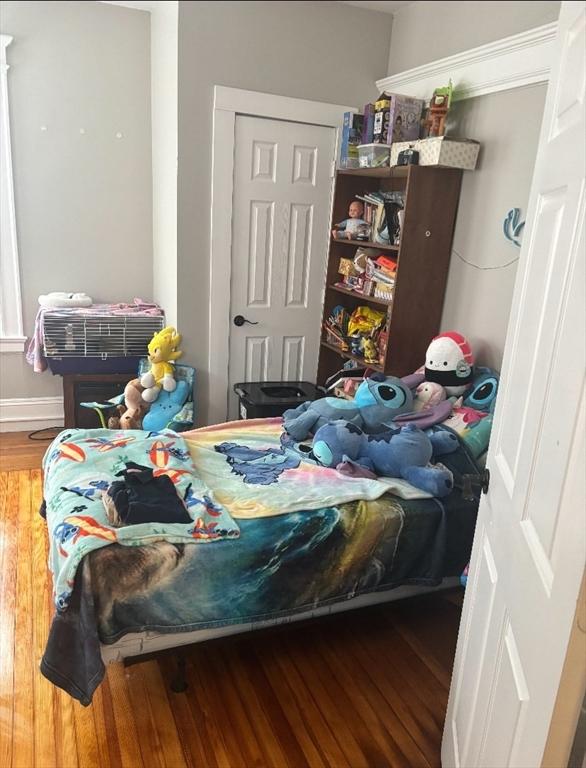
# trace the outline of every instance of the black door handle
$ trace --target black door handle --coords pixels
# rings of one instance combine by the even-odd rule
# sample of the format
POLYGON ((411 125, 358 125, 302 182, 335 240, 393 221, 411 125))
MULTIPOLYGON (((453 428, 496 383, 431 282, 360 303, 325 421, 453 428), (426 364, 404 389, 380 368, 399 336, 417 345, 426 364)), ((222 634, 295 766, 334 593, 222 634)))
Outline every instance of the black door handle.
POLYGON ((237 315, 233 318, 233 322, 235 326, 240 327, 244 325, 246 323, 253 325, 255 325, 259 323, 257 322, 251 321, 245 318, 245 317, 241 315, 237 315))

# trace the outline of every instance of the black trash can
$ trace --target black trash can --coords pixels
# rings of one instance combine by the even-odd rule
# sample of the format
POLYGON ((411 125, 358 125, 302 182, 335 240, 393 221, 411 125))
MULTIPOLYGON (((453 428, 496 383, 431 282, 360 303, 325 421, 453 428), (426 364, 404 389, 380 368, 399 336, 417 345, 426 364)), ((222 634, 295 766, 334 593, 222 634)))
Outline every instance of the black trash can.
POLYGON ((321 397, 325 394, 312 383, 301 381, 290 382, 282 381, 271 381, 267 382, 238 383, 234 385, 234 391, 239 398, 239 413, 240 419, 248 419, 280 416, 287 410, 307 401, 312 401, 321 397))

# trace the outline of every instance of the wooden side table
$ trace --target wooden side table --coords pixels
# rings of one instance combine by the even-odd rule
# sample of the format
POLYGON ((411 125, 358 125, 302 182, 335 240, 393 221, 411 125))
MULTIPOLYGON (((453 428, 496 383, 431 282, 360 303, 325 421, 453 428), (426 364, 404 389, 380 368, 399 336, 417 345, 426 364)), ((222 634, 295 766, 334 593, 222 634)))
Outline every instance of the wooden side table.
POLYGON ((79 407, 81 402, 95 401, 102 402, 122 393, 126 385, 132 378, 132 374, 126 373, 108 373, 104 374, 63 374, 64 407, 64 424, 66 428, 96 428, 101 426, 95 412, 91 409, 79 407))

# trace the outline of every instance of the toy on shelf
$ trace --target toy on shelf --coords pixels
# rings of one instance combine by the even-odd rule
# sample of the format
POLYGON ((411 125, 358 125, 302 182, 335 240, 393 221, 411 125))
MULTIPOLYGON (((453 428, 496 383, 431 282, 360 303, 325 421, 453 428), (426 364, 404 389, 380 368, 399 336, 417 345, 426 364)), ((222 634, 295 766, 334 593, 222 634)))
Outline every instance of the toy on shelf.
POLYGON ((151 366, 150 371, 141 377, 140 382, 144 389, 142 397, 146 402, 151 403, 157 399, 162 388, 168 392, 174 391, 177 385, 174 376, 174 362, 183 354, 178 348, 181 342, 181 336, 174 328, 169 326, 154 334, 148 346, 148 356, 151 366))
POLYGON ((346 339, 348 331, 349 314, 341 305, 337 305, 333 309, 330 315, 324 324, 324 328, 326 333, 326 342, 332 345, 339 347, 341 351, 348 352, 348 343, 346 339))
POLYGON ((427 131, 428 138, 434 137, 443 136, 445 132, 445 123, 451 105, 453 94, 453 90, 452 81, 450 80, 448 86, 435 89, 431 99, 424 125, 427 131))
POLYGON ((452 452, 458 448, 458 440, 452 435, 447 441, 441 437, 436 441, 437 434, 428 435, 412 423, 399 428, 393 428, 374 437, 363 432, 357 425, 346 420, 338 420, 321 426, 315 433, 311 454, 321 465, 343 471, 348 464, 354 465, 354 474, 357 467, 365 469, 379 476, 401 478, 434 497, 445 497, 453 490, 453 474, 444 466, 429 466, 433 454, 452 452))
POLYGON ((362 353, 364 358, 367 363, 372 364, 378 364, 379 360, 379 352, 375 343, 372 338, 363 338, 362 343, 362 353))
POLYGON ((390 144, 397 141, 413 140, 419 138, 420 122, 424 104, 423 100, 416 99, 398 94, 386 93, 380 95, 375 105, 373 136, 374 143, 390 144))
POLYGON ((350 204, 347 219, 334 225, 332 232, 333 239, 367 240, 370 235, 370 227, 366 221, 362 218, 364 213, 364 206, 362 202, 355 200, 350 204))

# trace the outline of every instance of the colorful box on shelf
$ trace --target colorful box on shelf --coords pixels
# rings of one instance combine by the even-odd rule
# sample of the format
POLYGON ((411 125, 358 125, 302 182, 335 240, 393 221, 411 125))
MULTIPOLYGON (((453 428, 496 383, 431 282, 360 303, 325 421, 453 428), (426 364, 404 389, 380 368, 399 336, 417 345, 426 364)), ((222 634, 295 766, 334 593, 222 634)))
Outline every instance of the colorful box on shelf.
POLYGON ((390 155, 390 166, 397 166, 399 152, 412 148, 419 152, 419 166, 438 166, 471 170, 475 170, 480 147, 479 141, 442 136, 428 138, 410 142, 392 143, 390 155))
POLYGON ((356 269, 354 263, 353 259, 345 258, 340 258, 338 272, 343 275, 348 276, 353 276, 358 274, 356 269))

